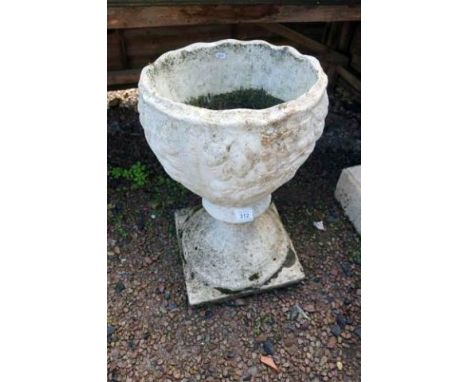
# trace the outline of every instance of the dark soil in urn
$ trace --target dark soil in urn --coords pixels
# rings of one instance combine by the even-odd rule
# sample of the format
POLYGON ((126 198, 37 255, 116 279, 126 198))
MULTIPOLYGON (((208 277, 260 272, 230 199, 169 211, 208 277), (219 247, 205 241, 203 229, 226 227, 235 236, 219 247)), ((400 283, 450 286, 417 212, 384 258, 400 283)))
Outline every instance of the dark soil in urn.
POLYGON ((187 103, 191 105, 203 108, 215 110, 224 110, 241 108, 246 109, 263 109, 271 107, 284 102, 284 101, 269 94, 264 89, 240 89, 235 91, 215 95, 209 94, 200 96, 196 98, 190 99, 187 103))
POLYGON ((188 307, 181 261, 179 255, 173 215, 176 209, 201 204, 200 198, 169 178, 148 146, 138 118, 136 89, 108 93, 108 242, 107 262, 108 332, 108 381, 186 381, 208 381, 360 382, 361 348, 361 299, 360 239, 333 195, 341 169, 360 164, 360 104, 342 89, 330 93, 330 108, 324 131, 312 154, 293 178, 272 195, 281 217, 294 245, 306 276, 304 281, 296 285, 219 304, 194 308, 188 307), (260 362, 260 356, 269 354, 281 372, 276 372, 260 362), (312 223, 322 220, 326 231, 318 230, 312 223))

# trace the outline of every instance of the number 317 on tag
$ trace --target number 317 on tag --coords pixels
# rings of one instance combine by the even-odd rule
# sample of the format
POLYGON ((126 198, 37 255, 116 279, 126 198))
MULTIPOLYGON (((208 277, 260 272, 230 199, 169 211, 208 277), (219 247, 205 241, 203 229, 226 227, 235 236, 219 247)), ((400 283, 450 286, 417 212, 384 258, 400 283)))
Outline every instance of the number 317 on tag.
POLYGON ((236 211, 236 216, 238 221, 245 222, 249 222, 254 220, 253 211, 252 209, 240 209, 236 211))

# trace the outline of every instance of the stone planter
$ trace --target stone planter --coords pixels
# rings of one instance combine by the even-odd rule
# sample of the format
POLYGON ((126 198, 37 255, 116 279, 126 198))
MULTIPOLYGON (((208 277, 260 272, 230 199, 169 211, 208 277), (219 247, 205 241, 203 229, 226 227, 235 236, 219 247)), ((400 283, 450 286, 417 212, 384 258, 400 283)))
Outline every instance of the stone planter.
POLYGON ((328 107, 327 78, 317 59, 299 53, 291 47, 280 47, 261 41, 222 40, 214 43, 197 43, 165 54, 143 69, 139 84, 139 113, 148 143, 168 174, 187 188, 202 197, 203 208, 188 209, 176 212, 176 225, 182 253, 189 303, 197 304, 264 290, 300 281, 304 275, 291 242, 271 201, 271 193, 294 176, 297 170, 309 156, 322 133, 328 107), (261 89, 284 102, 272 107, 258 110, 248 109, 212 110, 188 105, 188 101, 201 95, 225 93, 248 88, 261 89))

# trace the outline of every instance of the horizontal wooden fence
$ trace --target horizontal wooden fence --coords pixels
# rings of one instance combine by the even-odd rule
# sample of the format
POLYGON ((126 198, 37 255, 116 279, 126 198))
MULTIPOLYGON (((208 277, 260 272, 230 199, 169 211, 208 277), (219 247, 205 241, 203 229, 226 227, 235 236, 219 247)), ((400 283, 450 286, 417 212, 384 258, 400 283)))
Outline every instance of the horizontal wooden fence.
MULTIPOLYGON (((314 55, 320 60, 332 83, 337 79, 344 80, 354 91, 360 91, 360 6, 329 6, 326 12, 313 13, 291 15, 282 8, 281 13, 273 12, 272 7, 268 8, 274 17, 265 11, 252 14, 247 18, 242 12, 221 16, 225 8, 218 9, 215 14, 194 13, 193 5, 164 7, 158 6, 123 6, 124 0, 113 0, 108 7, 107 54, 108 88, 122 88, 135 86, 142 68, 165 52, 182 47, 195 42, 209 42, 227 38, 233 38, 243 40, 261 39, 279 45, 292 45, 302 53, 314 55), (158 14, 140 12, 149 8, 158 14), (332 13, 335 19, 327 20, 332 13), (333 11, 330 7, 341 9, 333 11), (164 21, 161 15, 165 15, 164 21)), ((150 0, 141 0, 140 5, 150 0)), ((255 7, 268 6, 260 4, 255 7)))

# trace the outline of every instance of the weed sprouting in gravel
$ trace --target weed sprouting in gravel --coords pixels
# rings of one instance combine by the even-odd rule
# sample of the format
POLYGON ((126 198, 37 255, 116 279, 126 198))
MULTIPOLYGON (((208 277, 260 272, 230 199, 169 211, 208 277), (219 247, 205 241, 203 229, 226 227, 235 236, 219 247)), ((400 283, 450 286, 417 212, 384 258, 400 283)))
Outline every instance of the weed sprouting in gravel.
POLYGON ((124 179, 130 182, 133 189, 143 188, 147 183, 149 175, 149 171, 146 166, 140 163, 141 162, 137 162, 130 167, 131 168, 113 167, 110 168, 108 174, 112 179, 124 179))

